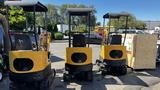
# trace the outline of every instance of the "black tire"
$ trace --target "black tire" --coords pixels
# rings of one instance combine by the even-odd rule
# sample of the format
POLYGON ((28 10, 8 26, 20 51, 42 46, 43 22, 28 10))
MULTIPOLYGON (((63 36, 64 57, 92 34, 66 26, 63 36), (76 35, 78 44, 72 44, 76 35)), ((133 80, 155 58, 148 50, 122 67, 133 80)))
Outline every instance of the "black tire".
POLYGON ((17 86, 13 83, 10 83, 9 86, 9 90, 18 90, 17 86))
POLYGON ((9 84, 9 90, 22 90, 22 87, 23 89, 25 84, 24 83, 12 82, 9 84))
POLYGON ((123 66, 115 67, 114 66, 114 71, 113 75, 117 76, 121 76, 127 74, 127 68, 124 64, 123 66))
POLYGON ((53 74, 54 79, 56 76, 56 70, 54 69, 52 70, 53 74))
POLYGON ((103 76, 112 74, 112 70, 111 66, 105 65, 107 66, 103 67, 101 75, 103 76))
POLYGON ((46 80, 44 80, 40 82, 39 86, 39 90, 49 90, 49 85, 46 80))
POLYGON ((100 63, 102 63, 98 58, 96 61, 96 65, 99 66, 100 66, 100 63))
POLYGON ((64 82, 68 82, 71 78, 70 75, 69 75, 65 73, 63 75, 63 80, 64 82))
POLYGON ((38 90, 49 90, 49 89, 52 85, 54 78, 54 76, 52 74, 50 75, 46 78, 40 82, 39 81, 40 85, 39 83, 40 87, 39 85, 40 89, 38 90))
POLYGON ((121 66, 121 71, 120 75, 126 75, 127 73, 127 68, 124 64, 124 66, 121 66))
POLYGON ((93 72, 92 71, 88 71, 87 73, 86 71, 86 80, 91 82, 92 80, 93 82, 93 72))
POLYGON ((107 74, 106 71, 103 70, 101 73, 102 76, 105 76, 107 74))
POLYGON ((0 83, 3 79, 3 72, 4 71, 0 70, 0 83))
POLYGON ((116 76, 122 75, 121 74, 121 67, 111 67, 111 73, 109 74, 116 76))

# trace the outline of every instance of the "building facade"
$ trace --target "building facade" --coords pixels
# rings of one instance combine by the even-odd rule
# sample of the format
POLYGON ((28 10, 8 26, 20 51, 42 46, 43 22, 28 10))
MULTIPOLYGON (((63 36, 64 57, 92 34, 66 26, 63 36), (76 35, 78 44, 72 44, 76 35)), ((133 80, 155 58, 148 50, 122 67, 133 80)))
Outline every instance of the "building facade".
POLYGON ((144 22, 146 25, 146 29, 149 30, 155 30, 160 29, 160 21, 144 21, 144 22))

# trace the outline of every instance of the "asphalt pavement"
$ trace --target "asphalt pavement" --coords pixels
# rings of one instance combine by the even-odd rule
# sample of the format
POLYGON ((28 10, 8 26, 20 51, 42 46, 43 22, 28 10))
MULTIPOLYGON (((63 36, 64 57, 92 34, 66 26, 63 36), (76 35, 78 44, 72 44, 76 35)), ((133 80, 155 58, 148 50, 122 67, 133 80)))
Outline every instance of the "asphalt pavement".
MULTIPOLYGON (((93 82, 75 81, 67 82, 63 82, 62 75, 63 77, 64 68, 65 60, 64 62, 65 56, 65 51, 66 47, 68 47, 67 41, 56 41, 53 43, 51 43, 51 49, 50 47, 51 55, 51 59, 50 59, 52 63, 52 68, 56 69, 57 74, 56 75, 54 82, 51 88, 51 90, 160 90, 160 64, 157 64, 157 68, 154 70, 147 70, 133 71, 129 70, 129 71, 127 74, 127 75, 116 77, 118 76, 105 75, 107 76, 101 76, 100 72, 98 72, 98 68, 95 65, 93 70, 94 72, 94 78, 93 82)), ((93 63, 95 63, 95 60, 98 59, 99 55, 100 47, 99 45, 91 45, 91 46, 93 50, 93 63)), ((10 79, 6 78, 1 82, 0 83, 0 90, 9 90, 9 80, 10 79)), ((31 89, 27 89, 25 90, 29 90, 31 89)))

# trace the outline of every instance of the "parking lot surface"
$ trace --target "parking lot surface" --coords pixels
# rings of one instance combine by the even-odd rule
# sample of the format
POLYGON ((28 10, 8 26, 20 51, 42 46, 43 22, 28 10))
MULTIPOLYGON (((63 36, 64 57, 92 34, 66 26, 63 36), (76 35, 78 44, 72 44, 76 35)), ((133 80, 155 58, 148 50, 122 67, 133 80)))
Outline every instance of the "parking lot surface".
MULTIPOLYGON (((108 75, 104 76, 106 77, 101 76, 100 72, 98 72, 97 66, 94 66, 94 70, 93 68, 94 74, 94 78, 93 82, 74 81, 68 82, 63 82, 62 76, 63 76, 64 69, 64 65, 65 61, 64 62, 65 56, 65 48, 68 46, 67 41, 56 41, 53 43, 51 43, 51 47, 50 52, 51 50, 51 56, 52 68, 56 69, 56 76, 53 84, 51 88, 51 90, 160 90, 160 65, 157 64, 157 69, 155 70, 145 70, 133 71, 129 70, 128 74, 124 76, 118 76, 120 77, 108 75)), ((93 63, 95 63, 95 61, 99 56, 100 46, 98 45, 91 45, 91 46, 93 50, 93 63)), ((9 82, 8 78, 6 78, 2 81, 4 82, 0 82, 0 90, 9 90, 9 82)), ((26 87, 26 90, 30 90, 32 89, 27 89, 26 87)), ((25 88, 23 89, 25 90, 25 88)))

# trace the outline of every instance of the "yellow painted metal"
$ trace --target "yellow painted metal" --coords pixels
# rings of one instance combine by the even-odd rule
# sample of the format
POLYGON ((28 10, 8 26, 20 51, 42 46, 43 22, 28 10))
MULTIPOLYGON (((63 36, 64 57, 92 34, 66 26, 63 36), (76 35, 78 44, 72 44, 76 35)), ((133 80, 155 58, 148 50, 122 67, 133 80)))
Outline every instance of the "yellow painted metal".
POLYGON ((106 37, 107 39, 108 31, 107 27, 100 26, 96 26, 94 32, 100 34, 98 35, 102 35, 105 39, 106 37))
POLYGON ((100 50, 100 57, 104 59, 105 57, 105 45, 101 45, 100 50))
POLYGON ((15 73, 29 73, 41 71, 45 69, 50 63, 48 60, 48 52, 46 51, 28 51, 24 50, 26 51, 22 50, 18 50, 20 51, 10 51, 9 54, 9 60, 10 70, 15 73), (32 69, 29 71, 18 71, 14 68, 13 63, 16 58, 24 58, 31 59, 32 60, 34 65, 32 69))
POLYGON ((83 65, 92 64, 92 49, 87 47, 70 47, 66 48, 66 63, 72 65, 83 65), (74 54, 75 53, 85 53, 87 55, 87 59, 86 62, 82 63, 74 63, 71 58, 72 54, 74 54))
POLYGON ((118 45, 102 45, 101 47, 100 56, 104 61, 104 59, 107 60, 124 60, 125 58, 125 61, 127 57, 126 50, 126 46, 118 45), (121 58, 113 58, 110 56, 110 52, 113 50, 118 50, 122 51, 123 55, 121 58))

